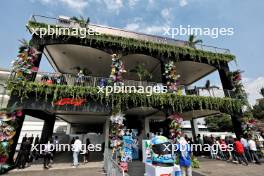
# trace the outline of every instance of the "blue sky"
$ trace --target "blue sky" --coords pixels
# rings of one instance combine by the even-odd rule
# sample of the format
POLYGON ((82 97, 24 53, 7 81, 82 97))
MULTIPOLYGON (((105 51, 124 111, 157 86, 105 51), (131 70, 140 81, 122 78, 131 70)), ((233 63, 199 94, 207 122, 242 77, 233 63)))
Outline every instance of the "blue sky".
MULTIPOLYGON (((254 99, 260 97, 257 89, 264 86, 264 72, 263 47, 264 11, 264 1, 260 0, 169 0, 106 0, 10 0, 1 2, 0 13, 1 22, 0 35, 1 44, 0 51, 0 58, 1 60, 0 67, 10 67, 10 62, 16 55, 19 44, 18 39, 25 38, 30 40, 30 36, 25 27, 27 21, 32 14, 37 14, 54 17, 59 15, 72 16, 83 16, 90 17, 92 23, 100 24, 137 31, 153 34, 160 35, 164 33, 163 27, 177 27, 180 25, 190 25, 193 27, 230 27, 234 28, 234 36, 220 37, 216 39, 206 36, 198 36, 207 44, 230 49, 232 53, 236 55, 238 62, 238 67, 233 62, 231 68, 235 69, 239 68, 245 71, 243 75, 246 89, 250 96, 250 100, 253 104, 254 99)), ((50 67, 44 59, 41 65, 41 71, 51 71, 50 67)), ((187 39, 187 36, 180 36, 179 39, 187 39)), ((219 80, 216 79, 212 81, 217 85, 219 80)))

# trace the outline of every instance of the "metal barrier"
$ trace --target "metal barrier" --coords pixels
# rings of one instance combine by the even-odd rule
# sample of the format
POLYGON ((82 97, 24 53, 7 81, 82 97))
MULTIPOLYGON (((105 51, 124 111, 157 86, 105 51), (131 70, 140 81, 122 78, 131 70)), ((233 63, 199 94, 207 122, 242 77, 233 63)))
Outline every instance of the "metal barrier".
MULTIPOLYGON (((51 72, 38 72, 35 81, 41 83, 50 81, 48 82, 51 84, 66 85, 73 86, 94 87, 101 86, 99 87, 106 86, 110 86, 112 85, 108 83, 111 81, 111 78, 100 77, 88 76, 83 76, 79 77, 75 74, 49 73, 51 72)), ((192 89, 188 88, 184 85, 180 85, 180 89, 182 89, 176 94, 182 95, 205 96, 214 97, 218 97, 222 98, 226 97, 233 98, 237 98, 236 93, 234 90, 221 89, 215 86, 212 86, 209 90, 204 87, 195 87, 192 89)), ((159 88, 162 90, 164 89, 160 86, 167 86, 162 83, 144 81, 128 80, 124 79, 122 82, 122 86, 133 86, 137 88, 138 86, 142 86, 145 88, 148 86, 154 87, 153 86, 161 87, 159 88)), ((14 78, 15 76, 14 74, 10 79, 14 78)))
POLYGON ((108 176, 124 176, 126 175, 124 171, 117 163, 112 157, 111 151, 109 150, 105 150, 104 155, 104 169, 107 175, 108 176))
MULTIPOLYGON (((103 85, 101 84, 107 85, 108 82, 111 81, 111 78, 99 77, 90 76, 86 76, 78 77, 77 75, 71 74, 52 73, 44 72, 38 72, 37 75, 36 82, 42 82, 47 80, 51 80, 53 84, 69 85, 88 86, 94 87, 101 86, 103 85)), ((144 86, 142 87, 150 86, 154 86, 158 84, 159 83, 143 81, 127 80, 123 80, 122 83, 122 85, 127 86, 144 86)))

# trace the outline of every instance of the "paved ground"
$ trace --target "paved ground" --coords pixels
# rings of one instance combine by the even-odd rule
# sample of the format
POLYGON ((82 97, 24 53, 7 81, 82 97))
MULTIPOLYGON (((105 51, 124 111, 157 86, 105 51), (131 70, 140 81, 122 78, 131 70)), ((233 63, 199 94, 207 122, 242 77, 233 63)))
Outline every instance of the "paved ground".
POLYGON ((192 171, 196 172, 192 175, 196 176, 195 175, 195 173, 197 173, 207 176, 263 176, 264 174, 264 164, 262 161, 262 165, 250 164, 248 165, 250 166, 245 166, 228 162, 222 161, 210 160, 212 159, 199 158, 201 167, 199 169, 195 169, 192 171))
MULTIPOLYGON (((43 164, 36 164, 23 170, 19 170, 15 169, 8 173, 7 176, 84 176, 82 175, 89 176, 98 176, 105 175, 102 169, 103 165, 103 161, 97 161, 93 162, 83 165, 82 163, 78 168, 72 168, 71 163, 62 163, 54 164, 52 169, 47 170, 43 170, 43 164)), ((264 161, 262 165, 250 164, 249 166, 245 166, 228 162, 223 161, 219 161, 203 158, 199 158, 201 168, 197 169, 193 169, 193 176, 264 176, 264 161)), ((139 161, 134 161, 129 164, 129 176, 144 176, 144 164, 139 161)))
POLYGON ((53 169, 49 170, 33 171, 12 171, 7 174, 4 175, 9 176, 100 176, 105 175, 102 169, 100 168, 73 168, 69 169, 53 169))
MULTIPOLYGON (((213 160, 204 158, 199 158, 201 168, 197 169, 193 169, 193 176, 264 176, 264 163, 261 164, 263 165, 249 164, 249 166, 245 166, 228 162, 222 161, 213 160)), ((139 161, 133 161, 133 162, 129 164, 129 176, 143 176, 145 168, 143 163, 139 161)))

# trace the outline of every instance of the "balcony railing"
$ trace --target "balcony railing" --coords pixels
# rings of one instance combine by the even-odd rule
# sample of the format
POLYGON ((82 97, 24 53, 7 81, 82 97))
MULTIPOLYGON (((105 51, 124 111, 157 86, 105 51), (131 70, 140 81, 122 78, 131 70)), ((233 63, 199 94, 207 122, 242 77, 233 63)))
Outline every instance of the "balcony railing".
MULTIPOLYGON (((178 40, 166 37, 164 37, 137 32, 129 31, 122 29, 115 28, 106 26, 91 24, 89 24, 89 28, 101 33, 106 34, 125 37, 127 38, 131 38, 158 43, 168 44, 177 46, 181 47, 185 46, 189 43, 188 42, 183 40, 178 40)), ((68 17, 60 18, 49 17, 40 15, 32 15, 30 19, 28 20, 32 21, 52 25, 56 25, 64 27, 80 27, 80 25, 68 17)), ((196 48, 201 50, 213 52, 215 53, 230 54, 230 50, 225 48, 220 48, 213 46, 206 45, 200 44, 196 44, 196 48)))
MULTIPOLYGON (((103 87, 112 85, 108 83, 112 81, 110 78, 101 77, 87 76, 80 76, 72 74, 51 73, 45 72, 38 72, 35 82, 51 84, 78 86, 103 87)), ((210 96, 213 97, 222 97, 220 98, 226 97, 235 98, 235 92, 231 90, 222 89, 218 88, 212 88, 208 91, 207 89, 199 88, 188 88, 184 86, 180 85, 180 90, 176 94, 185 95, 210 96)), ((134 87, 143 86, 145 89, 148 85, 149 86, 153 87, 154 86, 160 87, 162 90, 162 86, 166 86, 162 83, 144 81, 126 80, 126 79, 122 81, 122 86, 136 86, 134 87)))
MULTIPOLYGON (((85 76, 80 76, 72 74, 51 73, 43 72, 38 72, 37 77, 35 81, 38 82, 44 82, 52 84, 66 85, 77 86, 88 86, 95 87, 100 86, 100 87, 109 85, 109 83, 111 80, 112 79, 103 77, 85 76)), ((136 86, 134 87, 141 86, 145 87, 149 86, 162 85, 161 83, 149 82, 143 81, 127 80, 123 80, 122 83, 123 86, 136 86)))

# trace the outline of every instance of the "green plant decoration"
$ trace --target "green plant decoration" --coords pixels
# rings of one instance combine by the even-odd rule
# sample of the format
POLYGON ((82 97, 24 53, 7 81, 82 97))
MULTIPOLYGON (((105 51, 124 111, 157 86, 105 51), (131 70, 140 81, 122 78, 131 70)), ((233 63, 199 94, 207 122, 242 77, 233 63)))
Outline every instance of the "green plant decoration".
POLYGON ((242 71, 240 70, 235 70, 237 71, 229 72, 229 77, 232 82, 234 94, 235 94, 235 98, 242 100, 244 103, 248 105, 249 104, 247 99, 247 95, 245 91, 244 87, 242 83, 242 77, 241 75, 242 71))
POLYGON ((40 54, 34 47, 32 47, 30 43, 24 39, 22 39, 21 41, 20 39, 21 45, 19 48, 19 53, 17 57, 13 62, 12 60, 12 66, 11 71, 14 75, 17 80, 28 80, 31 78, 32 74, 38 70, 38 67, 35 67, 35 63, 37 60, 37 55, 40 54))
POLYGON ((148 80, 152 78, 152 76, 150 72, 146 69, 146 65, 143 63, 137 63, 137 64, 134 68, 129 71, 132 73, 136 73, 136 74, 138 77, 140 82, 142 82, 142 80, 146 80, 144 79, 148 80))
MULTIPOLYGON (((62 98, 84 98, 105 103, 120 110, 125 109, 130 106, 139 107, 157 107, 161 108, 168 107, 172 107, 174 112, 182 112, 188 110, 200 109, 219 110, 226 113, 234 113, 239 112, 244 103, 240 100, 228 98, 208 97, 189 95, 185 96, 179 95, 173 93, 153 94, 149 97, 147 94, 131 93, 130 94, 120 93, 112 94, 108 96, 104 93, 98 93, 99 89, 100 88, 94 87, 72 86, 68 85, 56 85, 54 84, 50 85, 42 83, 31 82, 21 81, 13 81, 9 80, 7 87, 9 91, 20 98, 22 102, 25 99, 29 99, 29 94, 34 95, 35 93, 36 100, 44 97, 48 101, 55 101, 62 98)), ((32 97, 30 97, 33 101, 32 97)))
POLYGON ((198 40, 194 39, 197 37, 194 35, 190 35, 188 41, 188 46, 194 49, 196 49, 196 46, 195 45, 203 42, 203 41, 199 39, 198 40))
MULTIPOLYGON (((59 36, 61 35, 46 36, 47 39, 54 39, 58 38, 63 39, 65 43, 72 38, 75 38, 79 40, 79 44, 82 45, 90 46, 91 43, 97 43, 95 44, 106 46, 106 45, 118 47, 131 51, 140 50, 144 51, 148 51, 157 55, 161 55, 165 56, 169 58, 174 58, 175 61, 178 61, 179 55, 188 56, 192 60, 197 62, 201 62, 201 59, 206 59, 209 64, 213 64, 223 62, 228 62, 234 60, 235 56, 231 54, 213 53, 215 52, 205 51, 201 50, 192 48, 187 46, 179 46, 168 44, 158 43, 144 40, 125 37, 111 35, 105 34, 99 35, 87 35, 87 38, 81 39, 77 36, 71 35, 73 36, 59 36)), ((28 21, 28 27, 35 28, 48 28, 48 24, 32 21, 28 21)))
POLYGON ((89 17, 85 19, 83 16, 78 17, 74 16, 69 19, 80 24, 81 27, 87 27, 88 23, 89 25, 90 19, 89 17))

